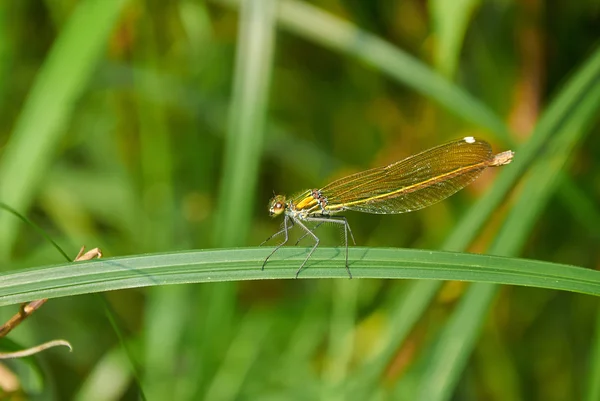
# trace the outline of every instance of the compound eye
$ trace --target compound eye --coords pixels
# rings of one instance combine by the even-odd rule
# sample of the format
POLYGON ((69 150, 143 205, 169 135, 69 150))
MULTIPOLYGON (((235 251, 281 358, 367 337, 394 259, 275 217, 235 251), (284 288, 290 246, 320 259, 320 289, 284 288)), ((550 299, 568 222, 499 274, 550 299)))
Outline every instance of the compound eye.
POLYGON ((273 216, 277 216, 284 212, 285 206, 285 204, 281 202, 278 201, 273 203, 270 209, 270 214, 273 216))
POLYGON ((277 216, 281 214, 285 211, 286 207, 286 204, 285 197, 281 195, 277 195, 269 201, 269 214, 272 216, 277 216))

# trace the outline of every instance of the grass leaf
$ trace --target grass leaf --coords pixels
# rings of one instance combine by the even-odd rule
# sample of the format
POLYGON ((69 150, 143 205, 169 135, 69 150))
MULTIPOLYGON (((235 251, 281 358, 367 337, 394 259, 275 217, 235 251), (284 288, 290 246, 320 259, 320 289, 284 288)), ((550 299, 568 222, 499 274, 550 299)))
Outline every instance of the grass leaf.
MULTIPOLYGON (((0 276, 0 306, 14 304, 40 298, 52 298, 130 288, 174 284, 267 279, 294 278, 296 268, 306 257, 308 248, 281 248, 263 272, 260 267, 270 248, 243 248, 194 251, 102 259, 88 262, 69 263, 6 273, 0 276)), ((600 272, 567 265, 531 260, 484 255, 408 249, 352 247, 349 252, 350 266, 355 278, 424 279, 443 280, 458 280, 529 286, 600 295, 600 272)), ((300 278, 348 278, 343 265, 343 249, 322 247, 317 250, 305 269, 300 273, 300 278)))

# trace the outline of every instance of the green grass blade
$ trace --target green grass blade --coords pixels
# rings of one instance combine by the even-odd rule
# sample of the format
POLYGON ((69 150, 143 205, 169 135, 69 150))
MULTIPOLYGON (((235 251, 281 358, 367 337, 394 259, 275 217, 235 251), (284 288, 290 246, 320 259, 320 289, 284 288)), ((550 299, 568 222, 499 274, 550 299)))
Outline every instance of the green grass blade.
MULTIPOLYGON (((287 383, 291 382, 300 385, 313 381, 315 376, 310 367, 314 362, 314 355, 319 354, 323 339, 327 337, 331 313, 329 299, 318 295, 330 292, 332 281, 322 281, 315 284, 316 290, 316 296, 307 297, 302 299, 301 307, 298 311, 294 327, 289 331, 288 340, 283 349, 282 358, 278 360, 272 370, 273 382, 287 383)), ((303 394, 310 398, 317 398, 320 382, 314 381, 309 391, 305 386, 303 394)), ((285 314, 289 314, 290 310, 286 308, 285 314)))
MULTIPOLYGON (((93 261, 72 263, 29 269, 0 275, 0 306, 14 304, 34 299, 59 297, 129 288, 173 284, 268 279, 293 278, 298 267, 307 255, 308 248, 282 248, 263 272, 260 267, 270 249, 257 247, 182 252, 102 259, 93 261)), ((563 290, 600 296, 600 271, 547 262, 485 255, 409 249, 352 247, 349 251, 350 267, 355 278, 458 280, 509 284, 563 290)), ((316 251, 300 278, 347 278, 343 265, 342 249, 322 247, 316 251)))
POLYGON ((598 309, 596 320, 595 336, 592 350, 590 353, 589 376, 587 379, 587 386, 584 398, 585 401, 600 401, 600 309, 598 309))
POLYGON ((564 171, 560 176, 560 188, 557 193, 564 205, 577 220, 581 226, 586 228, 592 236, 600 240, 600 211, 597 204, 585 193, 581 190, 564 171))
POLYGON ((236 246, 244 243, 249 229, 258 174, 258 169, 262 148, 272 64, 274 43, 275 7, 277 3, 273 0, 260 0, 251 2, 245 2, 240 15, 240 27, 232 103, 229 112, 229 126, 227 136, 221 187, 216 222, 216 245, 221 246, 236 246))
POLYGON ((454 75, 456 71, 464 37, 466 31, 471 17, 476 7, 480 4, 480 0, 461 0, 450 2, 443 0, 430 0, 429 3, 436 43, 434 54, 434 62, 440 73, 446 77, 450 78, 454 75))
MULTIPOLYGON (((138 225, 138 235, 140 235, 140 245, 145 249, 166 250, 173 246, 172 241, 175 223, 172 218, 175 209, 174 178, 174 166, 176 162, 173 158, 173 132, 169 131, 168 112, 164 105, 153 101, 149 97, 141 95, 136 98, 135 106, 139 123, 139 142, 142 197, 153 201, 142 202, 140 206, 142 218, 138 225)), ((145 10, 145 17, 140 24, 140 30, 147 39, 134 48, 134 59, 136 63, 151 71, 160 71, 161 66, 160 59, 161 55, 156 32, 158 28, 149 16, 151 11, 145 10)), ((161 81, 154 79, 151 74, 145 73, 140 70, 134 70, 133 79, 135 92, 140 94, 147 93, 155 93, 161 97, 165 97, 170 89, 161 81)))
MULTIPOLYGON (((126 1, 85 0, 79 3, 66 25, 63 29, 39 72, 13 132, 0 160, 0 194, 2 201, 21 210, 26 210, 32 202, 36 189, 47 170, 56 149, 73 112, 75 103, 85 89, 88 81, 102 55, 109 36, 126 1)), ((16 237, 18 221, 4 213, 0 215, 0 258, 8 258, 16 237)))
POLYGON ((122 348, 117 348, 110 351, 103 355, 81 386, 74 397, 74 401, 84 401, 88 400, 105 401, 120 399, 124 396, 131 381, 131 375, 129 367, 129 360, 122 348), (110 382, 110 386, 105 385, 110 382))
POLYGON ((144 377, 143 384, 144 392, 158 399, 166 399, 168 395, 177 394, 177 380, 167 381, 163 379, 178 371, 178 352, 184 336, 189 318, 189 308, 192 289, 187 286, 183 288, 167 287, 161 286, 154 289, 148 297, 144 330, 144 346, 145 350, 144 365, 144 377))
POLYGON ((487 315, 488 310, 495 293, 495 284, 479 283, 472 286, 462 298, 455 313, 432 350, 432 360, 426 369, 420 394, 415 400, 428 401, 449 399, 457 380, 472 351, 473 344, 477 342, 477 337, 484 320, 479 317, 487 315))
POLYGON ((235 400, 239 399, 242 386, 252 367, 256 362, 259 354, 263 347, 268 346, 268 341, 266 337, 271 329, 272 321, 258 312, 250 311, 241 320, 238 327, 237 333, 225 355, 222 363, 206 394, 205 399, 221 401, 235 400))
POLYGON ((350 283, 340 280, 332 281, 332 312, 329 324, 328 344, 322 376, 322 389, 321 400, 346 400, 344 393, 340 392, 337 387, 346 382, 354 347, 354 329, 357 310, 357 301, 360 285, 358 281, 350 283))
POLYGON ((425 280, 417 280, 410 283, 401 296, 395 297, 394 302, 389 308, 390 324, 391 331, 386 337, 381 339, 381 344, 373 344, 373 347, 381 348, 380 352, 373 358, 365 363, 353 376, 350 388, 346 389, 347 394, 358 399, 367 399, 369 395, 374 393, 383 374, 390 361, 407 338, 413 328, 425 312, 441 286, 441 281, 425 280))

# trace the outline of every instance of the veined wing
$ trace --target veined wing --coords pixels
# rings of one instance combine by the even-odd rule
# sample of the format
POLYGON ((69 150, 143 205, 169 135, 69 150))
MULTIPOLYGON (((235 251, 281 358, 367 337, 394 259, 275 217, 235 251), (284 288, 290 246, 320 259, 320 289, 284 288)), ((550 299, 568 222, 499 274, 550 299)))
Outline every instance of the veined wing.
POLYGON ((468 185, 486 168, 494 164, 494 157, 491 147, 487 142, 468 137, 435 147, 387 166, 364 171, 335 181, 320 190, 328 203, 326 209, 333 213, 343 210, 354 210, 368 213, 387 214, 403 213, 423 208, 445 199, 468 185))

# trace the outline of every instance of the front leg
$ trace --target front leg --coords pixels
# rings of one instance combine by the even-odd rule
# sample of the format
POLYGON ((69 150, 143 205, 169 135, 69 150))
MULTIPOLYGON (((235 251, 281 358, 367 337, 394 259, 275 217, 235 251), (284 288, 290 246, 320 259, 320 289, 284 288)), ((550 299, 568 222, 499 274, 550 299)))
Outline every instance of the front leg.
POLYGON ((284 233, 287 235, 287 231, 293 227, 294 225, 293 221, 290 221, 290 225, 288 229, 287 225, 286 227, 287 217, 285 217, 284 224, 284 228, 273 234, 263 241, 259 246, 261 246, 263 245, 272 239, 284 233))
POLYGON ((289 229, 293 227, 294 226, 294 222, 289 220, 289 217, 286 215, 284 218, 284 228, 278 232, 266 239, 261 245, 263 244, 272 238, 282 233, 286 234, 284 239, 280 244, 276 246, 272 252, 266 257, 262 265, 261 271, 262 270, 264 270, 266 264, 270 257, 278 250, 284 245, 288 242, 289 237, 288 233, 289 229), (288 220, 291 224, 288 228, 288 220))
MULTIPOLYGON (((305 232, 304 236, 308 235, 312 236, 315 241, 314 245, 311 249, 308 255, 297 271, 295 277, 296 278, 298 278, 298 275, 312 255, 318 246, 320 242, 320 239, 304 224, 300 221, 296 219, 296 222, 305 232)), ((310 221, 308 217, 307 219, 305 220, 310 221)))

